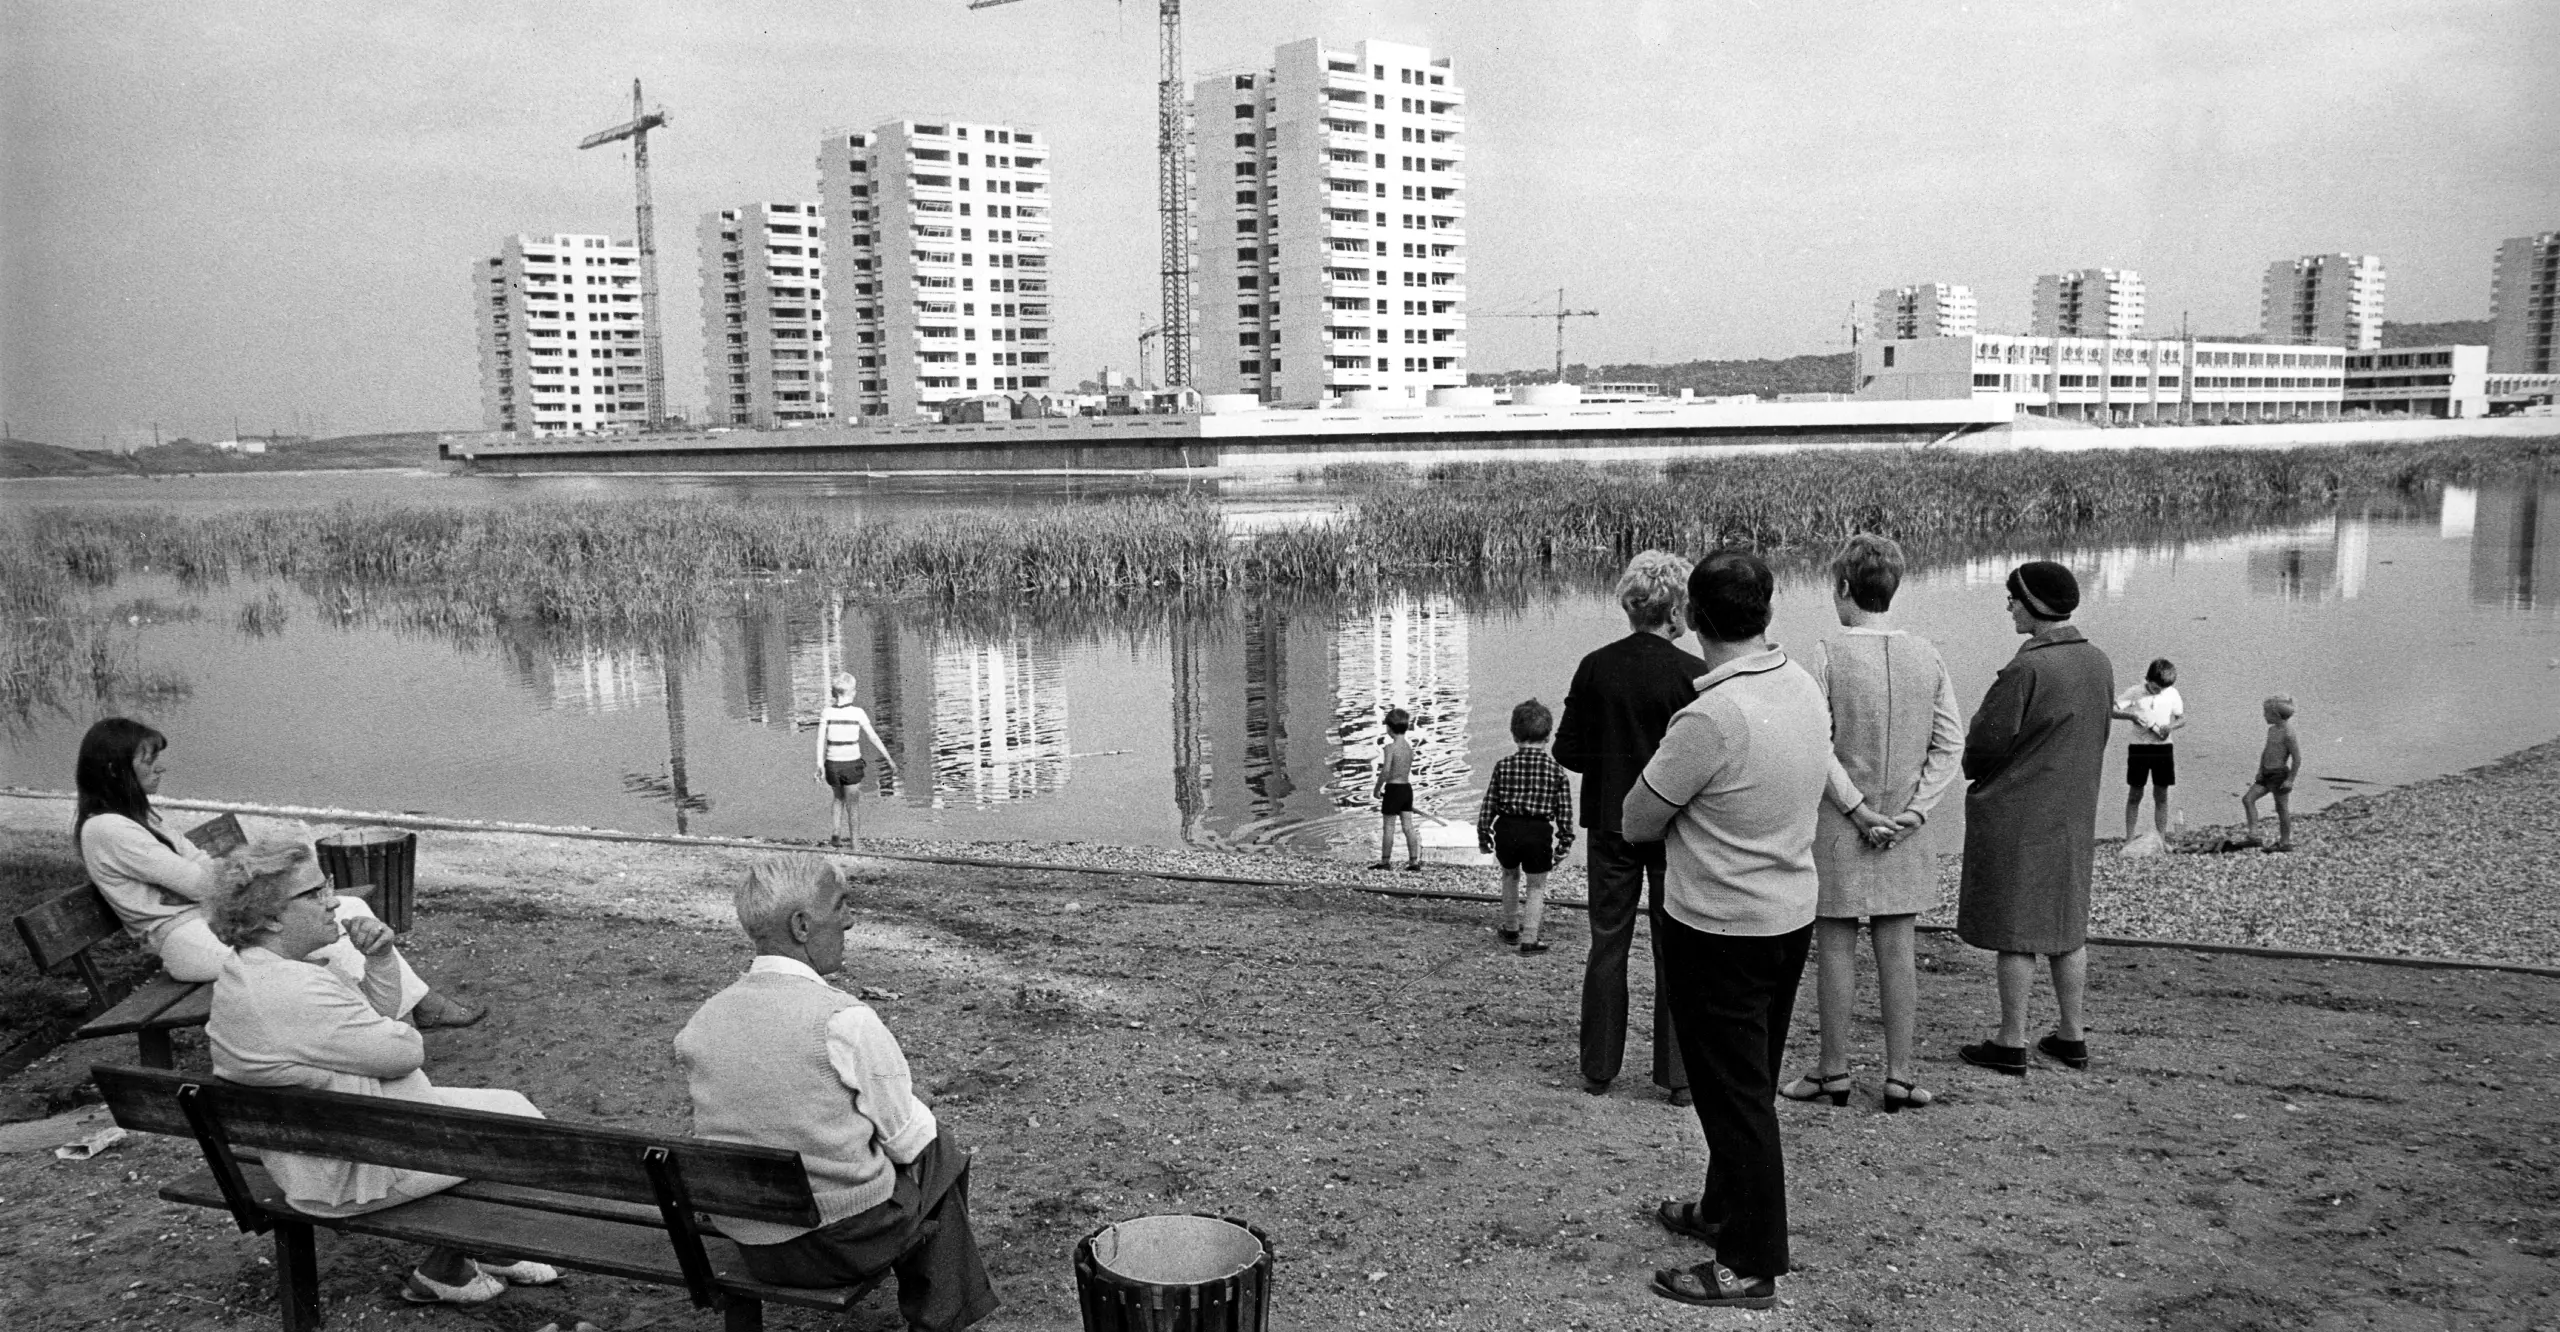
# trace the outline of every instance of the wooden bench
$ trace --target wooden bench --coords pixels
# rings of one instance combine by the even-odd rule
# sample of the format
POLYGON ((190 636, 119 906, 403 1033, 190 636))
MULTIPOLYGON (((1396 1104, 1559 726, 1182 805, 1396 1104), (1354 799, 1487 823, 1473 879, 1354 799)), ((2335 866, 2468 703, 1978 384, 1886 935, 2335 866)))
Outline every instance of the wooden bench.
POLYGON ((193 1137, 208 1167, 159 1191, 166 1201, 228 1210, 244 1232, 273 1231, 285 1332, 307 1332, 320 1326, 314 1229, 318 1227, 683 1287, 697 1307, 723 1310, 727 1332, 755 1332, 767 1301, 844 1314, 887 1275, 855 1286, 821 1288, 773 1287, 747 1276, 735 1245, 708 1227, 700 1211, 804 1227, 821 1220, 798 1154, 787 1150, 663 1137, 379 1097, 244 1086, 205 1075, 101 1064, 92 1071, 116 1122, 127 1130, 193 1137), (405 1204, 346 1218, 319 1218, 292 1209, 264 1168, 242 1157, 245 1149, 306 1153, 465 1177, 456 1188, 405 1204))
MULTIPOLYGON (((179 981, 159 971, 122 996, 116 995, 88 951, 123 932, 123 923, 96 885, 86 881, 15 918, 16 928, 38 971, 49 973, 69 964, 91 991, 90 1017, 69 1039, 85 1040, 132 1033, 138 1037, 142 1062, 158 1069, 175 1067, 171 1032, 204 1025, 209 1014, 210 985, 179 981)), ((245 837, 235 815, 223 814, 187 832, 188 839, 217 857, 243 844, 245 837)))

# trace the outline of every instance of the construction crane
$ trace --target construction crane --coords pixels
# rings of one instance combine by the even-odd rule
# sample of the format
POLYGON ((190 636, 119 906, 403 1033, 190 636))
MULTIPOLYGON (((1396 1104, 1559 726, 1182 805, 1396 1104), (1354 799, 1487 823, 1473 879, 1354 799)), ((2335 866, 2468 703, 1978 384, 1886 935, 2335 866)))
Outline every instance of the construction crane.
POLYGON ((1565 320, 1576 317, 1597 317, 1599 312, 1595 310, 1571 310, 1564 306, 1564 289, 1559 288, 1556 294, 1556 307, 1550 311, 1537 311, 1479 314, 1477 318, 1503 318, 1554 319, 1556 327, 1555 382, 1564 383, 1564 338, 1565 320))
POLYGON ((642 350, 646 400, 646 429, 660 428, 667 420, 653 209, 647 151, 647 133, 671 124, 671 116, 663 108, 644 114, 641 81, 635 78, 633 86, 633 117, 628 123, 587 136, 578 146, 581 150, 627 139, 631 141, 636 185, 636 224, 641 286, 642 350))
MULTIPOLYGON (((1189 228, 1191 183, 1181 48, 1181 0, 1158 0, 1160 36, 1160 75, 1158 89, 1158 154, 1160 234, 1161 319, 1165 385, 1182 388, 1193 381, 1193 348, 1189 260, 1189 228)), ((971 11, 1013 3, 1017 0, 972 0, 971 11)))

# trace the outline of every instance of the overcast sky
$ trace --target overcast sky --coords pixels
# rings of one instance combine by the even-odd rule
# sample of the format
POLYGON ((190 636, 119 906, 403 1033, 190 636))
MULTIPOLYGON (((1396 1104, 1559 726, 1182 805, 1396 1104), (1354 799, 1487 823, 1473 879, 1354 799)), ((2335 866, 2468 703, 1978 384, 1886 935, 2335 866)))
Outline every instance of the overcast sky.
MULTIPOLYGON (((1577 362, 1771 356, 1839 349, 1843 314, 1883 285, 1938 280, 1972 285, 1987 328, 2023 327, 2034 274, 2079 266, 2133 267, 2147 279, 2154 330, 2252 331, 2268 260, 2336 249, 2385 255, 2393 320, 2485 318, 2496 241, 2560 225, 2560 5, 2547 0, 2148 0, 2144 3, 1730 3, 1725 0, 1481 0, 1460 4, 1190 0, 1190 74, 1259 67, 1276 44, 1309 35, 1415 41, 1451 56, 1468 97, 1470 310, 1526 309, 1557 287, 1602 317, 1572 321, 1568 352, 1577 362)), ((458 3, 294 0, 212 4, 0 1, 0 401, 15 436, 86 445, 246 430, 476 428, 479 415, 468 268, 511 232, 631 232, 631 173, 619 149, 575 150, 581 136, 627 118, 631 77, 675 117, 653 143, 672 402, 702 402, 693 226, 706 210, 758 199, 812 199, 819 132, 913 114, 1017 120, 1052 134, 1062 362, 1074 377, 1129 364, 1143 312, 1153 309, 1154 4, 1037 0, 971 13, 962 0, 458 3)), ((1478 317, 1468 330, 1471 369, 1543 365, 1553 325, 1478 317)))

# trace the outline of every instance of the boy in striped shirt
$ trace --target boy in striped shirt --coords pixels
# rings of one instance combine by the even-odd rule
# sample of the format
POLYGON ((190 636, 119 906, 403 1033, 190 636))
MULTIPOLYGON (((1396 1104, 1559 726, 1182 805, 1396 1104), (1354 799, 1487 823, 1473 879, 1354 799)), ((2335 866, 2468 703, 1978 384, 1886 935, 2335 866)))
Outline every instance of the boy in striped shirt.
POLYGON ((1529 955, 1549 951, 1540 938, 1547 873, 1568 853, 1573 839, 1572 796, 1568 780, 1547 749, 1554 722, 1548 708, 1533 698, 1513 708, 1509 729, 1519 748, 1496 764, 1480 808, 1477 824, 1479 850, 1495 856, 1502 869, 1502 942, 1518 942, 1520 954, 1529 955), (1525 920, 1517 913, 1522 875, 1527 878, 1525 920))

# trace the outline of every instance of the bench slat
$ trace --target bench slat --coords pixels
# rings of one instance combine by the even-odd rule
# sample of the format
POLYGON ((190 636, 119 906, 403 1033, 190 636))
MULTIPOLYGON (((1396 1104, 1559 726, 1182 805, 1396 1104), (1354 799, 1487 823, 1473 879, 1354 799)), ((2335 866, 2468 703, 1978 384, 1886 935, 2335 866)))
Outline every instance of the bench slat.
POLYGON ((175 980, 160 972, 137 986, 122 1002, 87 1022, 72 1034, 76 1041, 131 1033, 150 1027, 203 1025, 209 1012, 209 986, 175 980), (195 1000, 196 1011, 191 1020, 176 1010, 195 1000))
POLYGON ((661 1137, 382 1097, 238 1085, 207 1076, 101 1064, 92 1073, 119 1125, 129 1130, 193 1137, 176 1095, 180 1087, 199 1084, 232 1145, 362 1161, 656 1207, 657 1196, 643 1163, 644 1151, 662 1145, 674 1154, 696 1210, 787 1225, 816 1226, 820 1219, 797 1153, 779 1149, 661 1137))
POLYGON ((40 972, 50 972, 123 929, 121 922, 102 894, 93 885, 84 881, 74 888, 52 897, 14 918, 16 926, 29 955, 40 972))
MULTIPOLYGON (((681 1287, 684 1277, 652 1207, 640 1224, 524 1207, 495 1199, 473 1182, 397 1207, 345 1218, 312 1217, 293 1210, 265 1168, 243 1162, 242 1174, 261 1209, 279 1218, 400 1241, 457 1248, 472 1253, 538 1261, 621 1278, 681 1287)), ((806 1288, 768 1286, 747 1276, 734 1243, 708 1235, 704 1240, 722 1290, 749 1298, 841 1313, 850 1310, 879 1280, 848 1287, 806 1288)), ((200 1170, 159 1190, 167 1201, 219 1209, 228 1206, 210 1170, 200 1170)))

